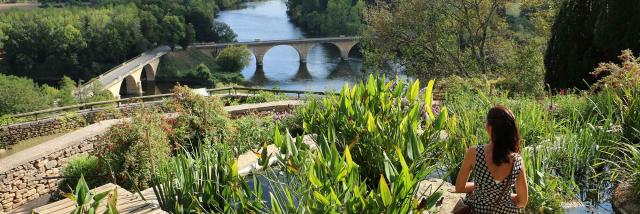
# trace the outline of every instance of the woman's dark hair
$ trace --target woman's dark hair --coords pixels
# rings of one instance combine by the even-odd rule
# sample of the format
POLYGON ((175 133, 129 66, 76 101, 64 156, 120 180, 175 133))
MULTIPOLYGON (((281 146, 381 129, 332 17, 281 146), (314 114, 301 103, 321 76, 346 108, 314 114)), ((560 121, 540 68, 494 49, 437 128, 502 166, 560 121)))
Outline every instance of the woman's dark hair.
POLYGON ((520 136, 514 114, 508 108, 501 106, 496 106, 491 109, 487 115, 487 124, 492 127, 491 139, 494 144, 493 151, 493 157, 492 159, 494 163, 499 166, 504 163, 510 163, 509 155, 512 153, 520 153, 520 136))

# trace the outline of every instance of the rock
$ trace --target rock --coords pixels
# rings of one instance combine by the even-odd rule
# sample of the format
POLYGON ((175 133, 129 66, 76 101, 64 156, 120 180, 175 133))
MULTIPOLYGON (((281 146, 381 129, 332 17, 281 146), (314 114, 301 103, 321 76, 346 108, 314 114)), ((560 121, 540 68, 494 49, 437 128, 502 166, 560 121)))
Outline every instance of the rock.
POLYGON ((39 169, 43 169, 46 165, 48 161, 45 159, 43 160, 39 160, 41 161, 36 162, 36 167, 39 169))
POLYGON ((617 186, 613 193, 613 204, 614 208, 618 213, 625 214, 633 214, 640 213, 640 196, 634 195, 633 193, 631 184, 628 182, 623 182, 617 186))
POLYGON ((437 190, 443 192, 442 203, 438 207, 438 213, 451 213, 453 209, 459 200, 465 196, 465 194, 455 193, 455 187, 451 184, 440 179, 428 179, 430 180, 425 180, 419 183, 416 197, 423 198, 421 197, 426 197, 430 195, 437 190))
POLYGON ((51 169, 57 166, 57 161, 55 160, 50 160, 52 161, 48 161, 46 164, 46 169, 51 169))

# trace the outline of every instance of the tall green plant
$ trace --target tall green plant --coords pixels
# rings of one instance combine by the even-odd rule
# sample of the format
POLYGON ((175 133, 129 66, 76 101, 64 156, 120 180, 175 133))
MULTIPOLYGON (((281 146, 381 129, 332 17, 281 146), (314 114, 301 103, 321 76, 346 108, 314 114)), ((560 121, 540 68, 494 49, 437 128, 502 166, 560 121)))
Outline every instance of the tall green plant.
MULTIPOLYGON (((376 179, 377 187, 371 187, 366 184, 366 178, 361 176, 360 167, 352 157, 350 146, 346 146, 342 152, 338 150, 336 141, 339 140, 332 129, 317 142, 317 150, 311 151, 303 144, 301 136, 294 140, 289 134, 281 135, 276 129, 275 143, 280 150, 278 157, 279 168, 285 172, 285 179, 292 179, 296 182, 278 183, 272 184, 272 186, 283 186, 270 193, 271 213, 406 213, 428 211, 434 211, 438 200, 442 197, 442 192, 438 191, 428 197, 422 198, 415 197, 419 182, 430 173, 432 168, 422 166, 416 163, 409 165, 405 160, 401 150, 397 147, 392 151, 399 159, 400 167, 396 167, 388 157, 384 159, 384 172, 376 179)), ((378 151, 387 157, 386 151, 378 151)), ((275 178, 271 180, 283 180, 275 178)))
POLYGON ((397 146, 409 164, 416 162, 424 162, 432 148, 439 139, 440 132, 445 126, 448 116, 447 109, 443 108, 437 116, 432 109, 432 94, 434 81, 430 81, 422 94, 419 80, 407 84, 399 80, 386 81, 386 77, 375 77, 371 75, 366 84, 362 82, 350 88, 345 85, 338 96, 329 96, 317 101, 310 101, 308 105, 302 107, 301 114, 305 131, 320 136, 326 136, 330 130, 335 130, 335 135, 338 140, 330 143, 336 143, 339 150, 343 150, 347 147, 351 148, 354 161, 362 167, 361 172, 370 184, 374 185, 379 175, 384 172, 384 154, 379 151, 389 152, 389 158, 398 168, 400 158, 393 152, 397 146))
POLYGON ((261 184, 254 178, 254 184, 251 188, 244 179, 238 175, 238 163, 232 156, 229 147, 219 147, 203 146, 196 152, 184 152, 171 159, 168 163, 161 165, 153 178, 153 189, 163 210, 173 213, 259 213, 264 207, 264 202, 260 197, 262 193, 261 184))
POLYGON ((119 213, 116 206, 117 204, 117 191, 114 189, 112 192, 111 190, 99 193, 95 193, 90 190, 87 184, 84 179, 84 176, 81 176, 77 184, 73 194, 69 193, 62 194, 67 198, 76 203, 76 208, 70 213, 75 214, 95 214, 103 200, 108 197, 104 214, 117 214, 119 213))

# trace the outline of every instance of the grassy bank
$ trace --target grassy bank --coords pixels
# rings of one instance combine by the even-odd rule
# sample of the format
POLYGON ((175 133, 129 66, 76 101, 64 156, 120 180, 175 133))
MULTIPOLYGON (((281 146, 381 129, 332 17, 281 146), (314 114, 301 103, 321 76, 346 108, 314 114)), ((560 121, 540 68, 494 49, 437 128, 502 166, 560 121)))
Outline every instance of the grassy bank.
POLYGON ((225 72, 217 65, 215 57, 210 53, 205 51, 194 49, 187 49, 189 50, 174 51, 167 54, 162 58, 158 70, 156 81, 163 82, 200 83, 204 83, 206 82, 197 71, 199 66, 203 65, 207 67, 209 70, 213 79, 214 83, 218 84, 222 83, 223 84, 231 83, 240 84, 244 82, 242 75, 239 73, 225 72))

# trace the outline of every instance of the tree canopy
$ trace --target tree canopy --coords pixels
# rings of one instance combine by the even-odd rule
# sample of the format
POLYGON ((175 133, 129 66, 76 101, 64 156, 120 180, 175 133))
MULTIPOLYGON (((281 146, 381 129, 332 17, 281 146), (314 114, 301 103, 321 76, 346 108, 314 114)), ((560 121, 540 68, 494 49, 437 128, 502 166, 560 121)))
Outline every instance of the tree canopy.
POLYGON ((504 0, 455 1, 443 0, 398 0, 391 3, 382 3, 373 5, 367 8, 364 19, 367 24, 363 32, 363 46, 365 61, 369 66, 378 67, 388 62, 398 65, 409 73, 424 79, 453 75, 503 77, 514 88, 530 90, 541 90, 543 73, 542 58, 545 42, 548 34, 544 33, 553 19, 555 4, 542 1, 513 2, 504 0))
POLYGON ((86 6, 68 6, 61 8, 45 8, 36 10, 12 11, 0 14, 0 48, 6 52, 4 71, 11 74, 30 77, 39 80, 57 80, 65 75, 77 80, 82 79, 87 80, 130 58, 157 45, 186 46, 195 41, 206 42, 221 40, 228 41, 236 38, 231 30, 219 25, 214 28, 214 12, 218 8, 215 1, 199 0, 184 1, 172 0, 168 1, 162 0, 102 0, 100 1, 48 1, 48 3, 66 3, 75 2, 86 3, 86 6))
POLYGON ((288 13, 292 20, 306 30, 316 34, 337 36, 338 35, 354 35, 358 33, 363 26, 362 19, 362 13, 366 3, 362 0, 287 0, 288 13))
POLYGON ((552 29, 552 34, 545 57, 545 64, 546 70, 545 81, 554 89, 574 88, 585 88, 596 81, 596 77, 589 75, 600 62, 615 61, 621 50, 630 49, 636 52, 640 51, 640 12, 640 2, 636 0, 568 0, 562 6, 552 29))

